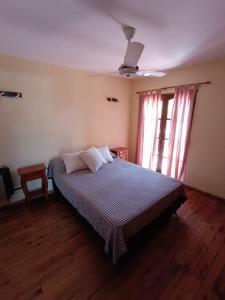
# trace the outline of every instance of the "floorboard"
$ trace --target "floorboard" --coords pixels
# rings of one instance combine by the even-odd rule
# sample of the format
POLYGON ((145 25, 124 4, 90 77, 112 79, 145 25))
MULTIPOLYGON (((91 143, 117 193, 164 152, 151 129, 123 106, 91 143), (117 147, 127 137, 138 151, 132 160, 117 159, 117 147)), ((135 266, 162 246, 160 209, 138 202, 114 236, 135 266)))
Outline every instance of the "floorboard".
POLYGON ((187 190, 188 200, 178 211, 177 215, 172 217, 170 221, 154 230, 147 230, 138 236, 129 246, 129 251, 117 267, 113 266, 110 257, 104 254, 104 244, 100 237, 58 196, 47 204, 34 205, 31 209, 23 206, 0 212, 0 298, 5 300, 12 299, 22 300, 31 299, 117 299, 158 299, 162 300, 211 299, 225 299, 225 204, 210 196, 194 190, 187 190))

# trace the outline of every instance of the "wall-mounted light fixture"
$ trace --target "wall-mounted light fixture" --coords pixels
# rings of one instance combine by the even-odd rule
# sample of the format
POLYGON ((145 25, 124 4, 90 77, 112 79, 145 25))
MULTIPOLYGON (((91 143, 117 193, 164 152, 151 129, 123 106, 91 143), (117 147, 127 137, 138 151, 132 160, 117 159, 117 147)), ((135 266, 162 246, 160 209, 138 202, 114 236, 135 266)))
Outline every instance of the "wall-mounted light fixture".
POLYGON ((0 97, 5 97, 15 99, 20 98, 22 97, 22 93, 21 92, 5 91, 1 91, 0 89, 0 97))
POLYGON ((112 102, 118 102, 120 101, 116 98, 107 97, 107 101, 112 102))

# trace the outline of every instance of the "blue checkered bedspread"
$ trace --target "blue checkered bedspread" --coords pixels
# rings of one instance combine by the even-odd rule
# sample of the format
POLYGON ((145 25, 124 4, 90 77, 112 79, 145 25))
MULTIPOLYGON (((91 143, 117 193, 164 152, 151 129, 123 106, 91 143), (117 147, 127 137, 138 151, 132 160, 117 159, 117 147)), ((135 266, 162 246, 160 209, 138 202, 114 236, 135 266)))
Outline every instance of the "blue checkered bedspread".
POLYGON ((120 256, 124 254, 127 250, 126 240, 132 236, 156 218, 173 202, 180 197, 185 197, 184 185, 180 182, 174 179, 141 167, 123 160, 115 158, 113 162, 105 165, 96 173, 92 173, 88 170, 82 170, 70 174, 66 174, 64 164, 61 158, 55 158, 50 161, 48 172, 48 176, 54 179, 57 186, 63 195, 76 209, 93 227, 105 241, 105 252, 108 254, 112 253, 114 265, 120 256))

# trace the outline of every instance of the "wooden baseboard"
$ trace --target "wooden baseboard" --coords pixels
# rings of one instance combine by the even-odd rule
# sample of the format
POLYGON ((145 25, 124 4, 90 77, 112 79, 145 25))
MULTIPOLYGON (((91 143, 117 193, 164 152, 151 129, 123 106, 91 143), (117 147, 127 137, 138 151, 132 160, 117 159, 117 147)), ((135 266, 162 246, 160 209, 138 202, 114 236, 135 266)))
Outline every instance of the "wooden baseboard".
POLYGON ((213 198, 222 202, 225 204, 225 199, 223 198, 210 193, 203 191, 191 186, 185 184, 185 187, 190 190, 196 191, 202 194, 211 198, 213 198))

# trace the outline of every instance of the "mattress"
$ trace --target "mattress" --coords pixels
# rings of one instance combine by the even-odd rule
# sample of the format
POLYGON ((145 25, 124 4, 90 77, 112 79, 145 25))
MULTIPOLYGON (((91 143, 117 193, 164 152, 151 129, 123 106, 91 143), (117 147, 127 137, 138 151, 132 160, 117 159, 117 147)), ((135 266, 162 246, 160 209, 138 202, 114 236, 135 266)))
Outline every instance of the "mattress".
POLYGON ((50 161, 48 172, 48 177, 53 178, 55 183, 62 194, 93 227, 105 241, 105 253, 112 254, 114 264, 116 264, 119 257, 127 251, 126 240, 132 236, 160 215, 168 206, 181 197, 185 198, 185 193, 184 186, 181 182, 167 176, 161 174, 117 158, 111 163, 104 165, 97 173, 93 173, 89 170, 82 170, 70 174, 66 174, 64 164, 61 158, 56 158, 50 161))

